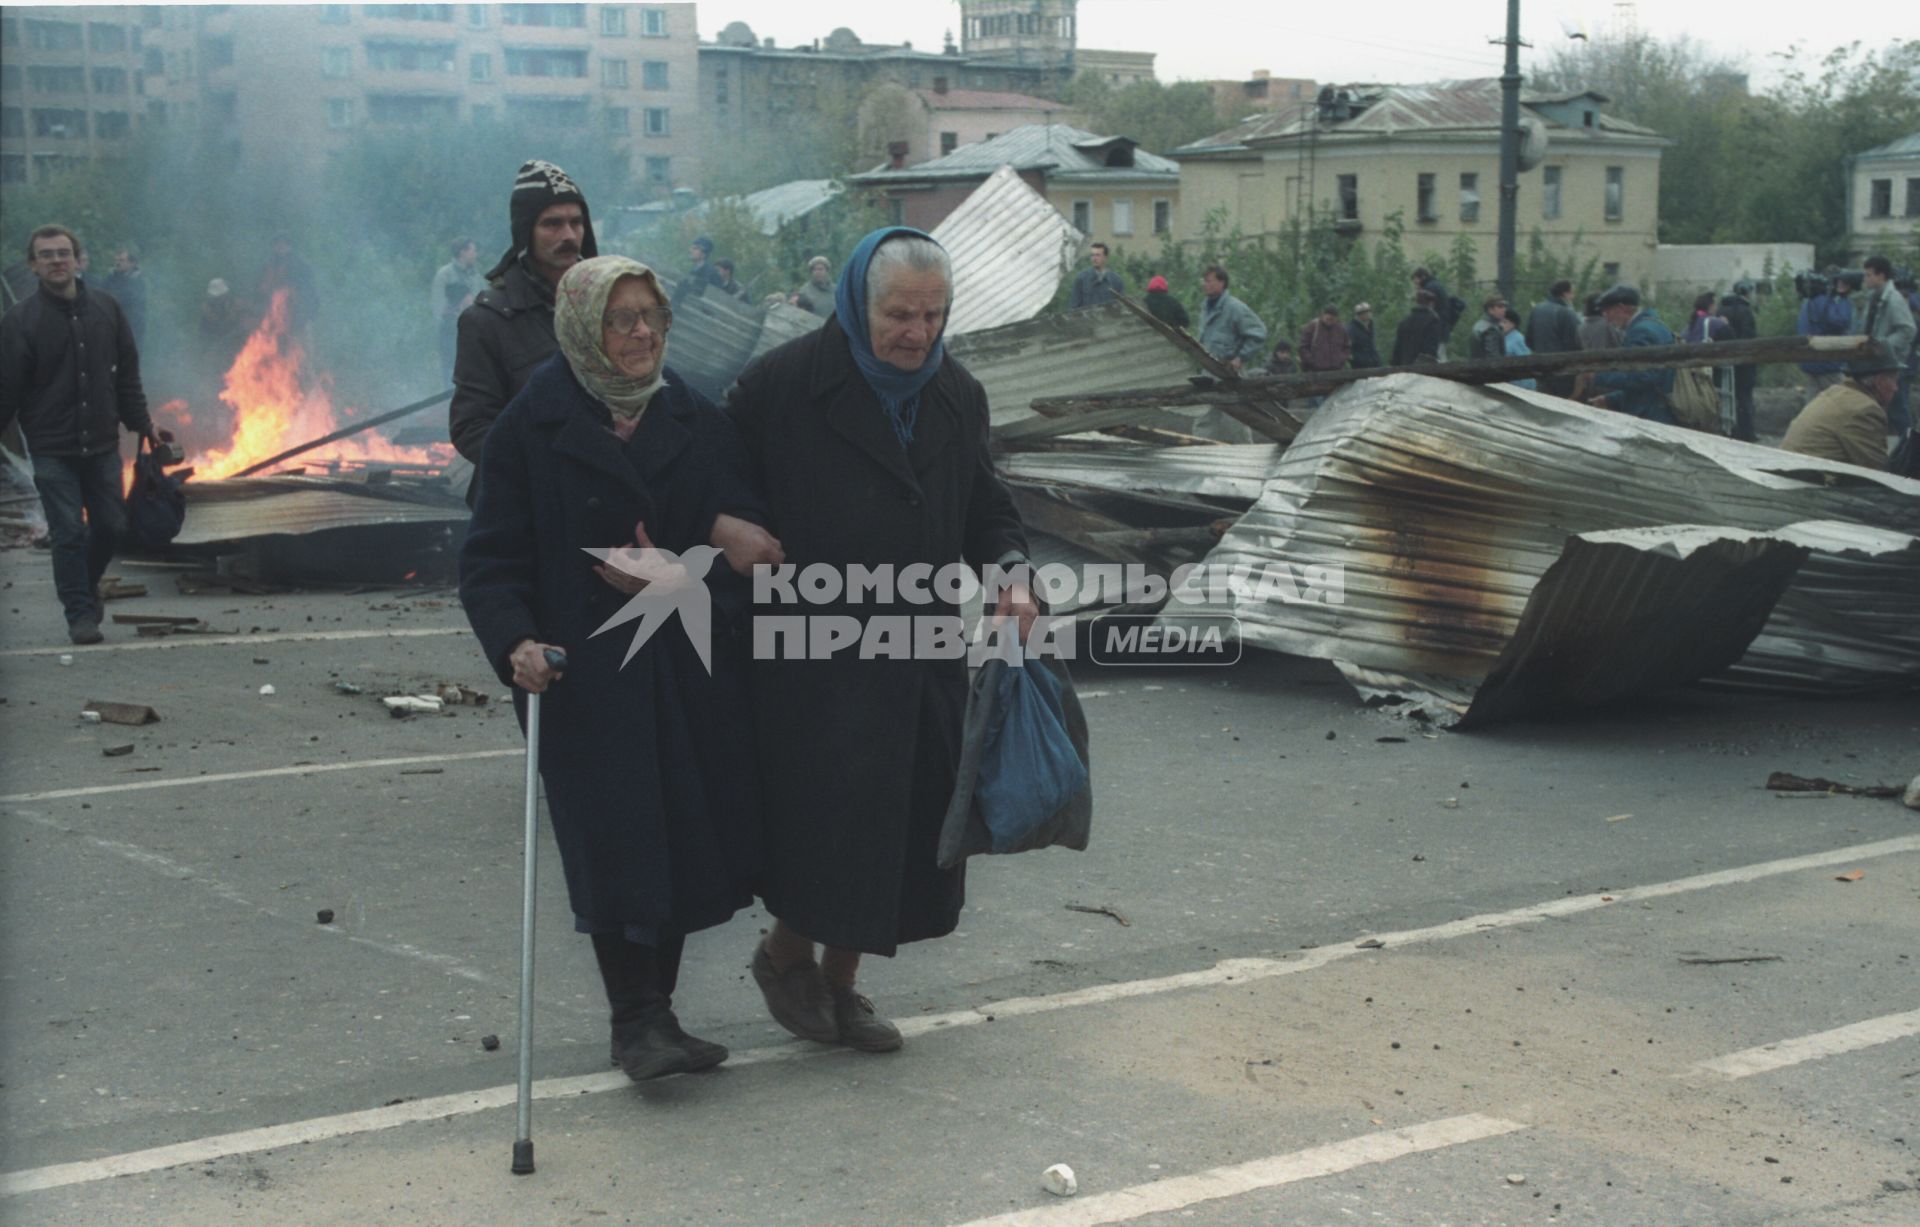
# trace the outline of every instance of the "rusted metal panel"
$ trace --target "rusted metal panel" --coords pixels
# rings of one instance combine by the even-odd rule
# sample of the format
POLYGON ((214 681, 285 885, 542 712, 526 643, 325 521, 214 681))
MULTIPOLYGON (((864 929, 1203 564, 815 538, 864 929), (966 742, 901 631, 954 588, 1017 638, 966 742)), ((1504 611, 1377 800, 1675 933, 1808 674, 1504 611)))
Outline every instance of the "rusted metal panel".
MULTIPOLYGON (((1413 696, 1440 719, 1457 719, 1516 640, 1539 583, 1580 534, 1687 527, 1733 541, 1742 533, 1772 534, 1788 543, 1762 551, 1763 571, 1791 547, 1807 549, 1752 642, 1716 680, 1777 690, 1829 691, 1920 684, 1920 551, 1905 544, 1920 533, 1920 482, 1639 420, 1511 387, 1472 388, 1412 374, 1394 374, 1349 388, 1328 401, 1275 463, 1261 496, 1207 559, 1207 569, 1244 576, 1221 602, 1199 601, 1195 611, 1236 614, 1248 643, 1333 661, 1363 689, 1413 696), (1275 562, 1294 574, 1306 567, 1336 567, 1345 578, 1341 603, 1292 602, 1253 586, 1275 562)), ((1676 665, 1670 651, 1674 628, 1641 610, 1671 597, 1648 587, 1638 561, 1612 577, 1591 575, 1592 558, 1614 558, 1581 549, 1580 602, 1554 604, 1531 634, 1560 644, 1558 669, 1581 667, 1564 656, 1580 625, 1628 628, 1669 661, 1659 671, 1675 683, 1714 672, 1742 624, 1733 614, 1676 665)), ((1688 584, 1711 565, 1703 560, 1688 573, 1688 584)))
POLYGON ((953 337, 1033 318, 1052 301, 1086 238, 1008 166, 999 168, 932 232, 948 253, 954 270, 953 305, 946 330, 953 337))

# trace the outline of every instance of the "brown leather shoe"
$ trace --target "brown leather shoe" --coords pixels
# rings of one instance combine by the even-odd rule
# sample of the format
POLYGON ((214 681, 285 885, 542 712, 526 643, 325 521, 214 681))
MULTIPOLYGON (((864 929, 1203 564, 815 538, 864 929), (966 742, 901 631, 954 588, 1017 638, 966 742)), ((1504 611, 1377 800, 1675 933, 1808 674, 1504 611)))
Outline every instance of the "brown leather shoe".
POLYGON ((751 964, 752 977, 762 991, 770 1015, 784 1028, 797 1037, 822 1043, 841 1043, 834 1007, 817 964, 811 960, 788 968, 783 972, 776 971, 765 945, 756 945, 751 964))
POLYGON ((904 1042, 902 1034, 894 1024, 878 1016, 871 1000, 851 987, 828 982, 826 987, 831 997, 837 1036, 835 1042, 861 1051, 872 1052, 887 1052, 899 1050, 904 1042))

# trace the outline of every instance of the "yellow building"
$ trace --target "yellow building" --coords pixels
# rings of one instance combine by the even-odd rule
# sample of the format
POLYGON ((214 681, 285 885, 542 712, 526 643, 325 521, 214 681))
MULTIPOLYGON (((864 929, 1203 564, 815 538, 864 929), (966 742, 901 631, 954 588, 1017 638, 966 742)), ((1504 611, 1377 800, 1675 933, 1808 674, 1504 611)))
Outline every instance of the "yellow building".
MULTIPOLYGON (((1231 129, 1173 151, 1180 163, 1182 208, 1176 234, 1184 240, 1200 238, 1210 212, 1223 211, 1228 226, 1248 235, 1280 233, 1297 219, 1328 220, 1353 240, 1378 238, 1392 213, 1402 218, 1405 249, 1414 260, 1447 253, 1461 234, 1473 240, 1486 283, 1496 267, 1501 92, 1495 80, 1421 86, 1351 86, 1323 93, 1321 99, 1250 118, 1231 129)), ((1668 142, 1650 130, 1601 113, 1602 95, 1581 93, 1523 96, 1523 122, 1539 161, 1518 178, 1517 231, 1522 249, 1537 232, 1555 254, 1599 261, 1599 281, 1648 283, 1654 274, 1661 152, 1668 142)))

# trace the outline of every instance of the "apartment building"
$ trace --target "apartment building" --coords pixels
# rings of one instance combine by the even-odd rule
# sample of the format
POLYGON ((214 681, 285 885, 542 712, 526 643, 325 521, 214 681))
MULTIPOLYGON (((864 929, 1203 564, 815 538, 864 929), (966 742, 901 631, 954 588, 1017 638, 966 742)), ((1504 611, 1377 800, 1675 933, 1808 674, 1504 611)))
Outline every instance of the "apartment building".
POLYGON ((120 155, 142 130, 189 130, 243 173, 307 182, 356 136, 416 126, 514 120, 598 132, 629 157, 637 181, 664 190, 700 180, 696 5, 524 3, 57 7, 7 10, 4 155, 9 182, 54 172, 75 159, 120 155))

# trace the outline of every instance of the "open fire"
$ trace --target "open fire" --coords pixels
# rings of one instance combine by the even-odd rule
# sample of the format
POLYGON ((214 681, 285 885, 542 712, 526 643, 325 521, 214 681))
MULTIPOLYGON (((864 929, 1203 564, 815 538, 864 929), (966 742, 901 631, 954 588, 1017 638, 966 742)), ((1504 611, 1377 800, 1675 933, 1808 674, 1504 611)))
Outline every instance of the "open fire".
MULTIPOLYGON (((156 412, 157 424, 181 437, 198 480, 225 478, 287 450, 350 425, 355 414, 335 409, 327 376, 308 372, 304 350, 288 328, 287 292, 275 291, 268 311, 225 374, 217 410, 191 415, 185 401, 169 401, 156 412), (209 444, 207 436, 221 431, 224 425, 225 444, 209 444), (219 425, 208 418, 226 418, 219 425)), ((315 448, 274 467, 274 471, 346 464, 438 468, 450 462, 454 453, 449 443, 417 447, 396 446, 370 430, 315 448)))

